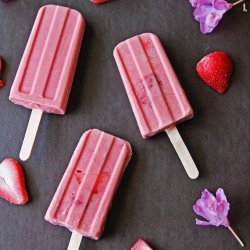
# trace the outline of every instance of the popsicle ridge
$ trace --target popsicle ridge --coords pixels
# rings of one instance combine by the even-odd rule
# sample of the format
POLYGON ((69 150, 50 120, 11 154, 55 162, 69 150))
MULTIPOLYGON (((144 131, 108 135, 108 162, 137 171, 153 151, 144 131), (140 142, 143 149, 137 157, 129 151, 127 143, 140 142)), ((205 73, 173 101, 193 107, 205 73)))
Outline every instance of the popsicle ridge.
MULTIPOLYGON (((27 74, 27 70, 31 67, 32 67, 31 61, 34 61, 30 59, 33 53, 36 43, 38 36, 39 30, 41 29, 41 25, 43 21, 45 12, 46 6, 43 6, 39 11, 30 35, 30 37, 27 43, 25 51, 27 53, 24 53, 21 62, 17 73, 16 78, 19 78, 20 83, 17 87, 16 85, 16 90, 22 92, 26 94, 29 94, 31 90, 31 82, 27 82, 24 87, 24 84, 23 86, 24 78, 27 74)), ((37 50, 36 54, 38 54, 42 52, 41 50, 37 50)))
POLYGON ((72 82, 73 82, 74 75, 69 72, 74 72, 76 68, 77 64, 77 60, 75 60, 75 58, 77 59, 80 52, 81 47, 77 45, 79 42, 78 33, 81 32, 82 26, 82 15, 78 15, 75 26, 75 29, 72 37, 75 39, 72 39, 66 56, 65 61, 62 72, 63 72, 60 77, 57 90, 56 91, 56 97, 61 100, 62 100, 60 104, 64 109, 65 111, 66 109, 70 93, 70 91, 66 91, 67 89, 71 89, 72 82), (61 92, 59 86, 64 86, 65 91, 61 92), (67 80, 67 84, 66 85, 62 84, 65 79, 67 80), (74 51, 74 53, 70 53, 70 51, 74 51), (78 48, 75 51, 74 48, 78 48))
POLYGON ((56 6, 49 29, 42 52, 40 61, 39 62, 37 70, 34 77, 34 83, 31 89, 31 93, 37 92, 36 94, 41 96, 52 100, 57 98, 51 94, 55 91, 51 92, 46 91, 48 87, 49 80, 53 71, 53 67, 56 57, 57 57, 63 34, 66 27, 67 20, 69 16, 70 9, 66 8, 62 8, 58 6, 56 6), (40 84, 39 88, 35 87, 40 84))
MULTIPOLYGON (((146 92, 148 99, 150 100, 150 104, 153 110, 155 116, 159 124, 159 125, 163 125, 168 118, 173 123, 173 118, 168 106, 165 96, 164 96, 160 85, 160 81, 158 80, 156 75, 154 72, 153 66, 150 60, 149 56, 147 49, 149 46, 149 41, 145 44, 142 39, 139 35, 137 38, 136 44, 133 45, 132 40, 128 41, 127 42, 130 52, 133 56, 133 60, 135 61, 136 67, 139 73, 142 80, 143 88, 146 92), (138 49, 139 46, 140 48, 141 55, 145 54, 145 58, 140 59, 140 57, 137 57, 134 52, 138 49)), ((152 39, 151 35, 150 33, 150 38, 152 39)))
POLYGON ((96 147, 88 164, 86 168, 86 172, 84 172, 84 175, 74 199, 74 202, 69 211, 66 219, 66 223, 74 228, 79 228, 85 214, 85 210, 86 210, 93 192, 97 192, 96 190, 94 191, 97 181, 100 177, 102 170, 111 151, 114 141, 114 137, 107 138, 102 131, 96 144, 96 147), (102 151, 101 159, 97 158, 101 156, 97 153, 98 151, 102 151), (104 144, 106 142, 105 148, 102 148, 104 144), (77 209, 78 205, 81 209, 77 209), (93 178, 89 178, 90 175, 93 178), (78 213, 74 213, 75 210, 78 213), (78 204, 81 203, 81 206, 78 204))
POLYGON ((132 152, 131 148, 128 142, 98 130, 94 129, 86 132, 82 137, 73 155, 69 165, 51 203, 51 204, 45 216, 46 220, 54 224, 64 226, 73 231, 76 231, 82 235, 93 239, 97 239, 101 236, 104 226, 107 214, 110 207, 115 192, 117 188, 123 173, 130 159, 132 152))
POLYGON ((118 187, 115 183, 119 184, 121 180, 123 174, 125 170, 124 166, 128 166, 127 165, 129 161, 131 159, 127 157, 128 149, 129 145, 124 144, 122 148, 118 158, 114 166, 114 170, 111 174, 110 179, 105 190, 103 194, 103 197, 97 210, 97 212, 93 220, 92 225, 93 225, 90 230, 90 235, 99 235, 103 232, 106 218, 109 210, 110 209, 113 197, 108 194, 112 193, 115 193, 118 187), (103 210, 107 212, 104 213, 100 212, 103 210))
POLYGON ((162 46, 157 46, 160 42, 159 38, 153 34, 150 34, 155 50, 156 50, 160 60, 162 68, 165 70, 166 74, 167 75, 175 96, 177 98, 179 106, 180 106, 183 116, 188 116, 188 119, 191 119, 193 116, 193 110, 189 108, 185 108, 184 103, 188 103, 188 101, 184 92, 180 85, 181 84, 176 84, 174 83, 179 82, 178 78, 171 64, 170 63, 169 59, 162 46))
MULTIPOLYGON (((151 129, 146 114, 140 105, 139 97, 136 94, 135 86, 131 84, 124 84, 124 86, 128 95, 133 111, 134 109, 137 113, 137 116, 136 116, 139 126, 143 131, 147 131, 151 129)), ((122 57, 119 49, 119 45, 115 48, 114 52, 114 56, 117 62, 120 66, 119 68, 123 82, 126 83, 132 82, 132 79, 128 73, 126 66, 125 68, 125 63, 122 57)))
MULTIPOLYGON (((58 211, 60 207, 58 204, 62 204, 63 200, 70 185, 74 180, 72 179, 75 177, 76 173, 82 173, 82 171, 77 170, 78 165, 81 158, 80 156, 82 155, 87 143, 88 139, 90 135, 90 131, 86 131, 80 140, 72 158, 70 162, 69 166, 66 170, 61 182, 58 187, 58 191, 55 194, 53 199, 55 199, 59 201, 56 203, 51 203, 51 204, 47 212, 48 213, 50 213, 50 216, 53 217, 57 218, 58 211), (74 157, 75 155, 79 155, 78 157, 74 157)), ((81 178, 83 177, 78 177, 81 178)))

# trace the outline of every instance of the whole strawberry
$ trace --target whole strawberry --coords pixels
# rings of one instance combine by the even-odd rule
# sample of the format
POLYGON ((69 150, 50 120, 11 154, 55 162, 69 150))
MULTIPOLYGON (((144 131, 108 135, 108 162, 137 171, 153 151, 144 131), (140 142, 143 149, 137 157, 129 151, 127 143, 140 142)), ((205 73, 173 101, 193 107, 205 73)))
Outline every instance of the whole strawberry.
POLYGON ((3 198, 11 203, 20 205, 24 204, 28 202, 28 197, 25 186, 25 181, 23 171, 19 163, 13 159, 7 158, 0 165, 0 197, 3 198))
POLYGON ((199 61, 196 68, 198 74, 203 80, 207 85, 211 87, 219 93, 221 94, 225 93, 229 86, 230 76, 231 78, 233 67, 232 62, 228 54, 224 52, 215 52, 209 54, 199 61))

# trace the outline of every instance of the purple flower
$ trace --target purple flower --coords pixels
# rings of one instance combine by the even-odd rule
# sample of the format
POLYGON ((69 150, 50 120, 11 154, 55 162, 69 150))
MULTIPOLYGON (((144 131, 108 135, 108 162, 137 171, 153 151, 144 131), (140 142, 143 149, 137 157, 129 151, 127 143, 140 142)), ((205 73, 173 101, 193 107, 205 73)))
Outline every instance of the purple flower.
POLYGON ((223 14, 233 7, 233 5, 224 0, 189 0, 192 6, 195 7, 193 14, 196 20, 200 22, 200 28, 201 32, 205 34, 208 33, 212 32, 215 27, 216 27, 223 16, 223 14))
POLYGON ((193 207, 193 209, 196 214, 201 216, 207 220, 208 221, 203 221, 196 219, 196 224, 205 226, 210 225, 218 226, 222 225, 226 227, 229 227, 229 221, 227 218, 230 204, 229 204, 225 195, 223 189, 219 188, 216 193, 216 197, 206 189, 202 192, 201 200, 200 198, 193 207))
POLYGON ((196 219, 196 224, 204 226, 213 225, 218 227, 218 226, 222 225, 228 228, 233 235, 238 241, 242 247, 244 246, 243 242, 241 240, 237 235, 230 225, 229 222, 228 218, 227 218, 230 205, 226 197, 222 188, 219 188, 216 192, 216 197, 206 189, 203 191, 201 197, 196 203, 193 207, 193 209, 196 214, 201 216, 207 220, 208 221, 202 221, 198 219, 196 219))

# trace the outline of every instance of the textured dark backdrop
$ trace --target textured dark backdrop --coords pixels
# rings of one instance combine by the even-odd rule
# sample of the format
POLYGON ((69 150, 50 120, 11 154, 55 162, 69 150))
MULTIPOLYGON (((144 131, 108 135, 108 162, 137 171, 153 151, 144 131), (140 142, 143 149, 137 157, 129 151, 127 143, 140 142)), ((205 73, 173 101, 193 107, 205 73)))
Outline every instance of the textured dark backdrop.
POLYGON ((77 9, 84 15, 87 25, 66 116, 44 115, 32 156, 27 162, 23 163, 31 202, 22 207, 12 205, 0 199, 0 250, 59 250, 66 249, 71 233, 64 228, 52 225, 44 221, 43 217, 80 137, 87 129, 95 127, 117 135, 131 142, 134 152, 133 158, 126 171, 114 200, 107 222, 103 237, 98 241, 83 239, 81 249, 96 250, 128 250, 135 239, 142 237, 149 241, 155 249, 240 249, 239 245, 226 228, 200 227, 194 224, 195 216, 191 207, 205 187, 214 192, 218 187, 223 187, 231 203, 230 218, 232 225, 244 241, 249 250, 250 240, 249 228, 250 220, 249 121, 250 90, 249 86, 250 52, 249 42, 250 36, 250 15, 242 13, 242 8, 238 7, 226 14, 216 31, 209 35, 202 35, 192 16, 192 9, 188 1, 160 0, 114 0, 102 6, 96 6, 87 0, 47 1, 14 0, 7 3, 0 2, 0 53, 7 64, 4 73, 5 87, 0 90, 0 161, 9 156, 18 159, 18 155, 30 114, 30 110, 14 105, 8 101, 9 92, 38 9, 43 5, 52 3, 64 5, 77 9), (188 178, 166 135, 162 134, 145 141, 141 137, 120 77, 112 56, 113 49, 120 41, 143 32, 153 32, 160 37, 164 45, 195 112, 195 116, 192 120, 182 123, 178 127, 200 171, 200 178, 194 182, 188 178), (203 84, 195 72, 196 62, 207 53, 220 50, 226 51, 232 56, 235 68, 230 87, 226 95, 220 95, 203 84))

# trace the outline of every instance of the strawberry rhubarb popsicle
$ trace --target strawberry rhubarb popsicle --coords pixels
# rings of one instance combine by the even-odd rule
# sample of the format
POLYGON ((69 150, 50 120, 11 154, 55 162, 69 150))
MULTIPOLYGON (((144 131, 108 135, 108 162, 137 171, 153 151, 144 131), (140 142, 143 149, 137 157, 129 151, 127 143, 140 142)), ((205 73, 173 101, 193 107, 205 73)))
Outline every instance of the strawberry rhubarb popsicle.
POLYGON ((114 56, 135 116, 138 125, 143 138, 148 138, 160 132, 165 131, 168 135, 180 158, 189 177, 193 179, 197 178, 199 174, 197 169, 175 125, 183 121, 193 117, 193 111, 175 73, 160 41, 158 37, 151 33, 145 33, 126 40, 117 45, 114 51, 114 56))
POLYGON ((64 226, 73 232, 68 249, 72 250, 78 249, 81 241, 82 236, 88 237, 96 240, 100 238, 103 231, 107 215, 111 205, 114 194, 118 186, 124 171, 132 155, 132 151, 129 143, 119 138, 96 129, 92 129, 84 133, 77 146, 67 169, 61 181, 44 218, 53 224, 64 226))
POLYGON ((29 158, 43 112, 58 114, 62 115, 65 113, 76 67, 85 26, 84 20, 82 16, 78 11, 65 7, 53 5, 47 5, 42 7, 39 11, 32 30, 11 90, 9 99, 14 103, 33 110, 32 111, 29 123, 20 153, 20 158, 25 161, 29 158))

